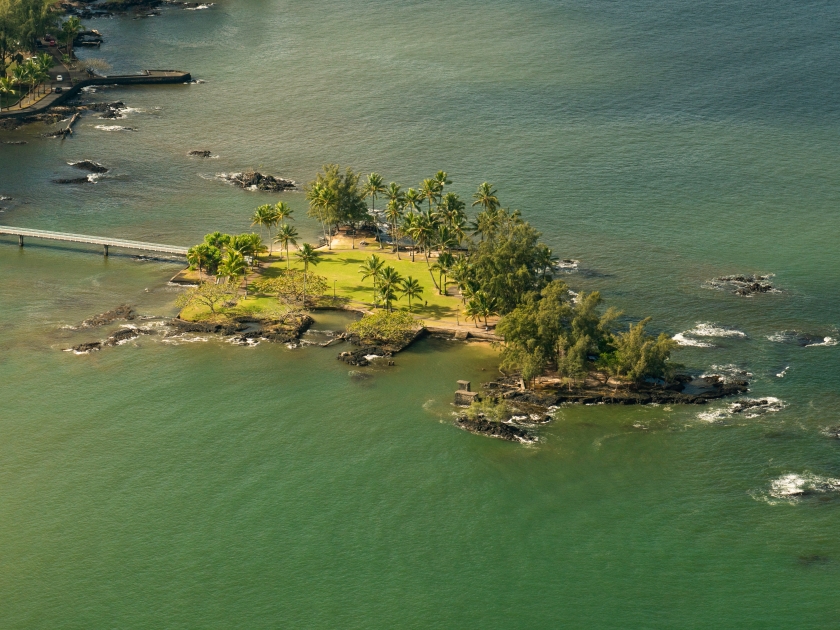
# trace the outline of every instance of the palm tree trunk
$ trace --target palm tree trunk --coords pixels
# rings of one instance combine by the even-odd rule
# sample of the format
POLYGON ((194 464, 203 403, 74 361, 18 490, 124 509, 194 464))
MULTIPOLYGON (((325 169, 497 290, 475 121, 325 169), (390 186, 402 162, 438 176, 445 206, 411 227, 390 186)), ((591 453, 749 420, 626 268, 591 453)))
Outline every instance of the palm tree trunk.
POLYGON ((290 268, 290 262, 288 250, 288 241, 285 248, 287 261, 287 270, 291 269, 290 268))

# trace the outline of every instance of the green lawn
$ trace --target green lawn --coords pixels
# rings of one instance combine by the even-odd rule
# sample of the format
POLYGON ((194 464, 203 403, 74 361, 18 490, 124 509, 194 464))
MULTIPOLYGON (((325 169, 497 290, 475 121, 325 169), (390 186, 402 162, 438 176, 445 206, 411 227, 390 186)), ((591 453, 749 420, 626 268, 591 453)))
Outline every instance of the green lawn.
MULTIPOLYGON (((448 324, 473 325, 464 317, 462 299, 455 295, 456 291, 454 284, 449 285, 449 295, 440 295, 433 282, 424 258, 420 254, 416 258, 416 262, 412 263, 409 255, 401 254, 401 260, 387 250, 380 250, 375 245, 360 249, 318 249, 321 254, 319 265, 310 268, 310 272, 326 277, 328 282, 328 290, 324 297, 333 298, 333 289, 337 298, 363 309, 373 309, 373 285, 371 279, 363 280, 359 269, 365 259, 374 254, 385 260, 385 264, 393 266, 403 277, 412 276, 423 286, 423 293, 420 299, 412 301, 412 314, 421 319, 431 322, 439 321, 448 324)), ((221 316, 238 316, 277 310, 279 306, 276 298, 250 295, 240 299, 237 305, 231 309, 217 308, 221 316)), ((265 259, 261 269, 248 277, 249 289, 253 290, 252 284, 256 279, 276 277, 288 265, 279 251, 269 259, 265 259)), ((182 315, 185 319, 205 319, 211 314, 208 307, 192 306, 183 310, 182 315)), ((394 308, 408 311, 408 301, 404 298, 394 303, 394 308)), ((302 264, 295 260, 294 249, 290 250, 292 268, 302 269, 302 264)), ((186 279, 199 280, 196 271, 185 274, 186 279)))
MULTIPOLYGON (((454 296, 455 290, 454 285, 449 285, 450 296, 440 295, 434 285, 424 258, 420 254, 416 258, 416 262, 412 263, 409 255, 400 253, 402 261, 385 249, 381 250, 374 245, 362 249, 318 250, 322 255, 319 264, 309 271, 327 277, 329 287, 327 295, 332 296, 334 285, 336 296, 346 298, 354 302, 359 302, 372 307, 373 303, 373 286, 371 278, 363 281, 359 268, 372 253, 385 260, 387 265, 393 266, 403 277, 412 276, 423 286, 423 293, 420 299, 412 301, 412 313, 421 318, 439 320, 444 319, 456 321, 456 314, 461 313, 460 320, 464 322, 461 299, 454 296)), ((261 271, 263 276, 270 277, 286 267, 286 260, 273 262, 280 255, 276 252, 270 264, 261 271)), ((295 260, 294 251, 290 249, 291 259, 291 267, 302 269, 302 265, 295 260)), ((408 299, 401 299, 394 306, 408 311, 408 299)))
POLYGON ((23 95, 25 91, 19 90, 9 94, 5 94, 0 95, 0 107, 5 108, 9 107, 13 105, 18 102, 23 95))

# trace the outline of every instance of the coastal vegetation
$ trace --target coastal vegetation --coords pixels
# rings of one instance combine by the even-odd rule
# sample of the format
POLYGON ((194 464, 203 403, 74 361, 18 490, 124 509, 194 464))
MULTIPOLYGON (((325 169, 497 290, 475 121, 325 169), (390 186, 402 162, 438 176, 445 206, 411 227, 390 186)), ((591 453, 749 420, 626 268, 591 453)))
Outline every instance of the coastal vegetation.
MULTIPOLYGON (((651 319, 618 325, 621 312, 605 307, 599 292, 574 292, 557 276, 559 260, 518 210, 502 207, 497 190, 489 182, 480 183, 471 198, 469 216, 467 202, 449 188, 452 182, 444 170, 424 180, 415 188, 386 182, 377 172, 364 177, 353 169, 327 164, 305 188, 309 216, 318 222, 321 244, 305 243, 291 223, 293 212, 285 202, 257 206, 250 221, 279 246, 280 257, 264 245, 260 234, 208 234, 203 242, 190 249, 189 261, 199 274, 199 280, 237 285, 250 269, 254 274, 236 308, 276 308, 278 303, 304 308, 327 304, 361 311, 367 314, 347 330, 364 344, 400 345, 399 340, 415 336, 420 316, 456 330, 465 322, 495 333, 504 373, 518 374, 524 386, 536 386, 539 376, 571 389, 589 381, 615 387, 653 380, 670 381, 676 367, 669 358, 677 343, 663 332, 655 336, 646 331, 651 319), (357 235, 375 238, 377 251, 368 253, 357 250, 357 235), (312 273, 315 266, 323 267, 323 275, 312 273), (384 208, 376 209, 377 198, 384 200, 384 208), (325 297, 332 285, 333 296, 325 297)), ((216 311, 205 301, 207 316, 216 316, 216 311)), ((362 237, 358 248, 373 247, 362 237)))

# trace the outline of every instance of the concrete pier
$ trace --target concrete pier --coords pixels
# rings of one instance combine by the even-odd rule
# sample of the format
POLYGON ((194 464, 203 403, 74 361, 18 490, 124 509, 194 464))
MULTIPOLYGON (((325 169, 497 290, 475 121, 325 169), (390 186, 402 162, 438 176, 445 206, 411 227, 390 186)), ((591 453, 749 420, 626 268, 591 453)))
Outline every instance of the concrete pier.
POLYGON ((110 247, 168 254, 186 256, 188 248, 170 245, 120 239, 31 229, 0 225, 0 235, 17 236, 20 248, 24 243, 24 237, 38 238, 42 239, 98 245, 103 247, 104 256, 108 256, 110 247))

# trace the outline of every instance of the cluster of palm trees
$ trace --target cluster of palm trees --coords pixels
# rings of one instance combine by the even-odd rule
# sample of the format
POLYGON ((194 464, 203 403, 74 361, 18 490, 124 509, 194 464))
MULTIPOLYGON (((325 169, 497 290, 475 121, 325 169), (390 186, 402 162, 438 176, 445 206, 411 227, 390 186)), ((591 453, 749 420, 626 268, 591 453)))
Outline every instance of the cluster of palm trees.
POLYGON ((258 255, 267 249, 263 243, 260 234, 249 233, 236 235, 225 234, 218 231, 205 235, 204 242, 189 249, 187 256, 188 264, 199 269, 199 282, 203 281, 202 276, 203 271, 216 276, 217 282, 222 278, 230 282, 237 282, 246 275, 249 267, 258 265, 258 255))
POLYGON ((256 208, 251 218, 251 226, 259 226, 262 231, 263 227, 268 231, 269 250, 269 257, 273 252, 273 244, 278 242, 286 251, 286 257, 288 262, 288 245, 297 245, 298 234, 295 228, 284 222, 286 219, 293 220, 293 211, 287 203, 281 201, 273 205, 265 204, 256 208), (280 225, 274 239, 272 241, 272 230, 280 225))
POLYGON ((13 94, 23 87, 27 87, 27 93, 30 97, 35 93, 40 94, 44 89, 43 84, 49 80, 49 71, 55 62, 53 56, 48 53, 43 53, 37 56, 27 59, 13 68, 11 77, 0 77, 0 95, 7 94, 13 94))
MULTIPOLYGON (((498 228, 506 211, 501 211, 497 192, 489 182, 482 183, 473 195, 473 207, 480 206, 481 210, 473 222, 468 222, 465 203, 456 193, 445 191, 450 182, 446 171, 438 171, 434 176, 423 180, 418 187, 404 190, 395 181, 386 186, 378 173, 370 173, 363 189, 365 196, 371 198, 374 209, 377 196, 387 199, 384 216, 389 227, 392 249, 400 258, 400 241, 407 236, 415 245, 410 251, 414 262, 416 249, 422 251, 434 285, 440 294, 446 294, 449 284, 456 284, 464 303, 466 316, 476 322, 483 318, 486 327, 488 317, 498 314, 497 301, 480 288, 470 265, 469 257, 463 253, 454 255, 453 251, 464 251, 463 244, 472 235, 483 239, 498 228), (438 254, 434 263, 431 257, 435 250, 438 254)), ((385 301, 380 276, 375 276, 374 261, 368 259, 362 269, 366 277, 375 277, 375 295, 385 301)))
POLYGON ((385 265, 385 261, 372 253, 360 267, 359 271, 362 275, 362 280, 372 279, 374 296, 374 306, 378 305, 381 300, 387 310, 391 312, 393 302, 404 296, 409 300, 409 311, 411 311, 412 300, 420 297, 424 291, 419 281, 409 276, 403 278, 392 265, 385 265))

